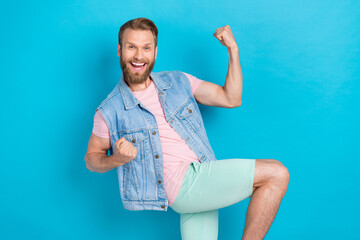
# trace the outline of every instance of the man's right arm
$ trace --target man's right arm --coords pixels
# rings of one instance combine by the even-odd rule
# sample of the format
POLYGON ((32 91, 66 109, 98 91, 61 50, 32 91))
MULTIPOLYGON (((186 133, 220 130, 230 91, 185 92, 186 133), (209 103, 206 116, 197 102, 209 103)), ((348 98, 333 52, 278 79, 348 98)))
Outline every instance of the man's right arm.
POLYGON ((92 133, 89 141, 88 146, 87 152, 85 156, 86 166, 90 171, 95 172, 103 173, 108 171, 118 166, 119 163, 116 163, 113 158, 114 155, 108 156, 107 153, 108 149, 111 147, 111 143, 110 138, 105 138, 99 137, 95 135, 92 133))
POLYGON ((96 136, 92 133, 89 141, 88 146, 87 152, 85 156, 86 165, 89 170, 93 172, 97 172, 102 173, 109 171, 114 168, 121 166, 132 160, 136 157, 137 153, 137 148, 134 146, 123 137, 116 141, 113 154, 110 156, 107 155, 107 150, 111 148, 111 142, 110 138, 104 138, 96 136))

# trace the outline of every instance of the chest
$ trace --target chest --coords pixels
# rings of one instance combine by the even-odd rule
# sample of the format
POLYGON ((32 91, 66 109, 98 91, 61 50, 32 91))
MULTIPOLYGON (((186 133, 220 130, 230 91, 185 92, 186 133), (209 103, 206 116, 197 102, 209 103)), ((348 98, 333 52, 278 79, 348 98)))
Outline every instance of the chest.
POLYGON ((165 90, 159 90, 154 88, 153 90, 149 91, 145 94, 133 94, 138 99, 140 103, 132 109, 129 109, 124 112, 124 116, 119 116, 119 124, 118 129, 122 129, 127 132, 142 131, 140 130, 157 128, 157 123, 163 121, 170 121, 177 114, 183 112, 183 108, 188 104, 190 97, 188 92, 184 89, 179 89, 173 88, 165 90))

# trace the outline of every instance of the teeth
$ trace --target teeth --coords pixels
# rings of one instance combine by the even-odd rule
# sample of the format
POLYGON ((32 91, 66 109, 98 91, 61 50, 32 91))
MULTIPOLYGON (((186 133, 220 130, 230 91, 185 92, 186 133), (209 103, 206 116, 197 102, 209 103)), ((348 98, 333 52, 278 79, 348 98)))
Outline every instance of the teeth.
POLYGON ((144 66, 146 64, 144 63, 137 63, 131 62, 133 65, 138 66, 144 66))

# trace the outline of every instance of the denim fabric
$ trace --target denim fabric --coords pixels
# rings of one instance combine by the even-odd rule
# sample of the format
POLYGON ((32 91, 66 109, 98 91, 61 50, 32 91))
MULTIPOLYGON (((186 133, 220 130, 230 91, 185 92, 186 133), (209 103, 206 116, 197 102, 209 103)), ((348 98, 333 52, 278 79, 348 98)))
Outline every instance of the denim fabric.
MULTIPOLYGON (((110 132, 112 148, 108 150, 110 155, 113 153, 115 142, 123 136, 138 149, 136 157, 129 162, 117 168, 118 178, 120 193, 124 208, 128 210, 154 210, 167 211, 168 206, 168 202, 165 191, 163 173, 163 161, 162 152, 158 128, 155 117, 133 94, 128 86, 124 81, 123 75, 119 82, 107 97, 97 108, 100 111, 106 122, 110 132)), ((179 71, 164 71, 162 72, 152 72, 150 75, 156 87, 160 102, 168 122, 195 153, 201 162, 210 161, 215 161, 216 157, 210 145, 196 100, 192 94, 189 81, 185 74, 179 71)))

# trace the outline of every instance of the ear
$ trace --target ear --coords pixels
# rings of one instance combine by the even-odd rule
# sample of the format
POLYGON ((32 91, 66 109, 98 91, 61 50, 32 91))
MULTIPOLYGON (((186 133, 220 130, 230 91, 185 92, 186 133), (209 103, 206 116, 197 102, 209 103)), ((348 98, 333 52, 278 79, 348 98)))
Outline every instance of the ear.
POLYGON ((157 57, 157 53, 158 47, 156 45, 155 52, 155 60, 157 57))
POLYGON ((117 45, 118 53, 119 58, 120 57, 121 49, 119 42, 117 45))

